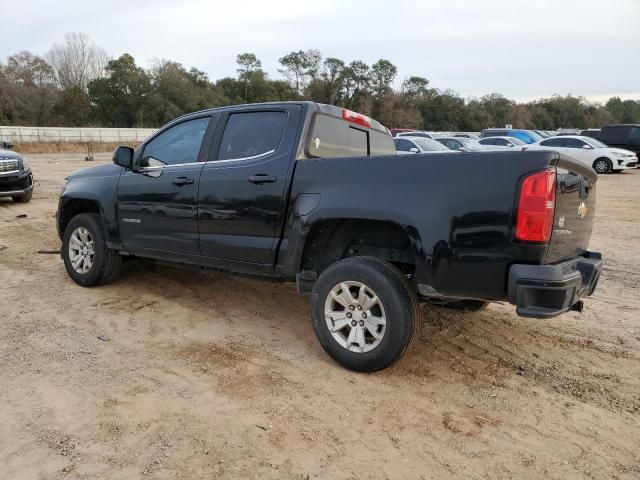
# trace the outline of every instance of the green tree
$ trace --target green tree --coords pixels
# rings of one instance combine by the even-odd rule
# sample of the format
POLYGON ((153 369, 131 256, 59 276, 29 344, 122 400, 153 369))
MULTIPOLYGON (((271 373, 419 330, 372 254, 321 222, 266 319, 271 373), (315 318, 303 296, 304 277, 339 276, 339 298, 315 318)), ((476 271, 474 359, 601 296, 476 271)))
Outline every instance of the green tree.
POLYGON ((283 68, 277 70, 287 78, 298 98, 304 95, 304 92, 309 80, 316 78, 321 60, 320 52, 316 50, 306 50, 308 51, 299 50, 290 53, 280 58, 279 61, 283 68))
POLYGON ((371 88, 374 96, 378 99, 380 99, 384 96, 392 92, 392 84, 397 74, 397 67, 387 60, 381 59, 372 65, 370 72, 371 78, 371 88))
POLYGON ((418 76, 411 76, 403 81, 401 88, 401 94, 405 105, 411 107, 417 106, 424 98, 428 94, 429 88, 429 82, 426 78, 418 76))
POLYGON ((57 123, 67 126, 85 126, 89 124, 91 119, 92 109, 91 101, 87 93, 79 86, 72 86, 62 92, 59 100, 53 108, 53 115, 55 115, 57 123))
POLYGON ((371 81, 370 70, 369 66, 362 61, 352 61, 344 70, 344 84, 342 98, 342 104, 347 107, 357 109, 362 100, 368 93, 371 81))
POLYGON ((146 97, 151 92, 151 84, 149 76, 141 67, 137 66, 133 57, 126 53, 117 59, 109 61, 106 68, 106 77, 93 80, 87 85, 90 98, 96 106, 96 117, 102 124, 112 127, 120 126, 124 127, 145 126, 142 110, 146 97))
POLYGON ((244 84, 244 102, 248 102, 248 91, 250 82, 252 78, 255 78, 254 73, 261 70, 261 61, 252 53, 237 54, 236 62, 239 67, 237 70, 240 79, 244 84))

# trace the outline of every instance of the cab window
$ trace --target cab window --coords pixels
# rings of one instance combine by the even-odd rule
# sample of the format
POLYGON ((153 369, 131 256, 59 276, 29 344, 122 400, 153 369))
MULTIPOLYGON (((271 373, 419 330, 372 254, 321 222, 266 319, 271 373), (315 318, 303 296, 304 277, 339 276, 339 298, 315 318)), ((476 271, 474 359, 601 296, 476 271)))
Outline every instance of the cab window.
POLYGON ((231 114, 225 127, 218 154, 218 160, 230 160, 248 158, 263 155, 277 150, 284 131, 287 116, 285 112, 279 111, 263 111, 259 112, 244 112, 231 114))
POLYGON ((206 130, 210 120, 209 116, 182 122, 169 128, 158 135, 145 145, 140 165, 142 167, 166 166, 197 162, 199 153, 206 130))

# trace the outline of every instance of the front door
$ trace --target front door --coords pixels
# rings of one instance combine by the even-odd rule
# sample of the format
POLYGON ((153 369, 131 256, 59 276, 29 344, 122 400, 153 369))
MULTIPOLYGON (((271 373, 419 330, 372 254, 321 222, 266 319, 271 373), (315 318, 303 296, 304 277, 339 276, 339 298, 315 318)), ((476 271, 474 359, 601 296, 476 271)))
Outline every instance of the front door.
POLYGON ((281 232, 285 206, 287 181, 293 167, 292 157, 297 146, 298 130, 302 108, 296 105, 278 107, 247 108, 243 111, 226 114, 221 121, 225 124, 216 137, 221 139, 214 144, 211 155, 202 172, 198 197, 198 226, 200 234, 200 247, 202 255, 221 259, 267 265, 274 262, 274 249, 281 232))
POLYGON ((136 165, 134 169, 125 171, 121 176, 118 188, 118 201, 119 225, 124 247, 130 250, 144 249, 191 254, 199 254, 197 219, 197 200, 198 184, 203 166, 207 148, 202 145, 210 122, 210 116, 204 116, 173 125, 161 132, 144 145, 141 154, 136 157, 136 165))

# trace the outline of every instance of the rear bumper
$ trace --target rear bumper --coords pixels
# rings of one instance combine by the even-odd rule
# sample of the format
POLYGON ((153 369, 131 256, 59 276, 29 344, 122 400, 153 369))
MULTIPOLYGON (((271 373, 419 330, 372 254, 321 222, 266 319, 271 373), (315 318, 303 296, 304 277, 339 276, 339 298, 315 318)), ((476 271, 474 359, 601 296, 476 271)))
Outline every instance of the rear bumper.
POLYGON ((584 256, 560 263, 551 265, 512 265, 509 271, 508 290, 508 298, 510 303, 516 305, 516 311, 519 316, 537 318, 550 318, 580 307, 580 298, 591 295, 595 289, 602 269, 602 260, 599 252, 587 252, 584 256))

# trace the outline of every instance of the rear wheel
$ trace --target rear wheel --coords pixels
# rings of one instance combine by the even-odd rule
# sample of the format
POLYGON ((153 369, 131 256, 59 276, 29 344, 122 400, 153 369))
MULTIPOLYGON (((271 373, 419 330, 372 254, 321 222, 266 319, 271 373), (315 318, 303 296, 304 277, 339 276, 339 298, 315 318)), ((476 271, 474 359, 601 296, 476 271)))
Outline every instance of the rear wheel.
POLYGON ((62 255, 66 269, 70 277, 78 284, 85 287, 108 283, 116 279, 119 274, 122 260, 118 252, 107 247, 99 215, 95 214, 81 214, 71 219, 65 230, 63 238, 62 255))
POLYGON ((610 172, 612 169, 612 165, 611 161, 607 158, 597 158, 593 164, 593 167, 597 174, 604 174, 610 172))
POLYGON ((311 297, 311 312, 315 333, 326 352, 341 365, 352 370, 366 372, 381 370, 389 366, 400 358, 409 346, 419 322, 418 299, 401 272, 389 263, 371 257, 353 257, 336 262, 324 271, 315 284, 311 297))

